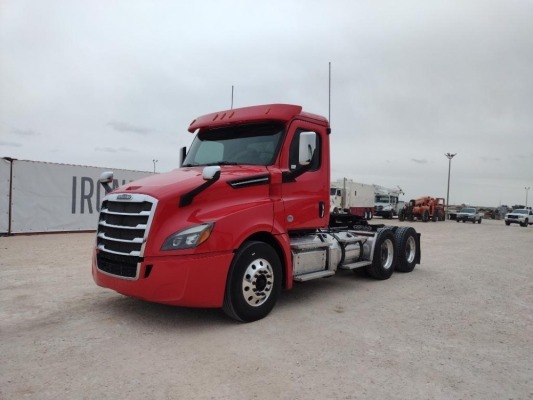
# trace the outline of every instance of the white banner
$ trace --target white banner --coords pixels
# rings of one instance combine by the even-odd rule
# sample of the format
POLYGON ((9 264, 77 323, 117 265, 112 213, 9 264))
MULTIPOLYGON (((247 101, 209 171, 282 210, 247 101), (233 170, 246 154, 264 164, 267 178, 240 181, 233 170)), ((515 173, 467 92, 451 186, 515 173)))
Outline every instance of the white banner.
MULTIPOLYGON (((63 231, 96 230, 101 201, 105 194, 104 190, 98 182, 100 174, 110 169, 103 168, 39 162, 14 160, 13 165, 11 233, 54 232, 63 231)), ((122 170, 113 170, 114 174, 113 188, 153 174, 149 172, 122 170)))
POLYGON ((10 185, 10 172, 11 164, 8 160, 1 158, 0 161, 0 235, 8 232, 9 227, 9 223, 10 185))

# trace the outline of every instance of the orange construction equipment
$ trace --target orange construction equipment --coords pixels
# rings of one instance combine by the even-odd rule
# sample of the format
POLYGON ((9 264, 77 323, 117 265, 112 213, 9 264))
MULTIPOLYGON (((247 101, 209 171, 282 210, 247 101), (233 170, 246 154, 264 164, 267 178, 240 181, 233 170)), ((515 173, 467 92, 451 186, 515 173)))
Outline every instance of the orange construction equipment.
POLYGON ((428 196, 416 199, 412 199, 400 212, 399 217, 400 221, 408 220, 413 222, 415 219, 425 222, 429 221, 430 219, 435 222, 445 220, 445 202, 444 198, 435 198, 428 196))

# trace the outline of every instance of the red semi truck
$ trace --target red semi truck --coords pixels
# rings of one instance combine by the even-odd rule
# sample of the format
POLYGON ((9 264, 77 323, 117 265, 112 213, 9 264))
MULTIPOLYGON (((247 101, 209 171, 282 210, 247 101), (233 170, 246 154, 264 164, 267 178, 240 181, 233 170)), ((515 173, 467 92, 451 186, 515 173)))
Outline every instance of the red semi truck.
POLYGON ((227 110, 199 117, 191 123, 188 130, 196 135, 186 156, 183 148, 179 169, 137 180, 111 191, 112 172, 103 173, 100 180, 108 193, 102 201, 91 273, 98 285, 135 298, 178 306, 222 308, 230 317, 247 322, 263 318, 272 310, 282 289, 290 289, 295 281, 304 281, 331 276, 341 269, 353 270, 363 268, 373 279, 388 279, 394 271, 410 272, 420 261, 420 234, 410 227, 355 225, 348 215, 329 218, 330 182, 330 127, 326 118, 302 111, 300 105, 272 104, 227 110))

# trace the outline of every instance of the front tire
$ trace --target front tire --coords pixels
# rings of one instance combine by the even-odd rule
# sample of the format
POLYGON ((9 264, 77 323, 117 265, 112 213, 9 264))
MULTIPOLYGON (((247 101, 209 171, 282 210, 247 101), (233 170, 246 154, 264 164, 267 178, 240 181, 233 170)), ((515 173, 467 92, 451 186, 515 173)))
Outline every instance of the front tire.
POLYGON ((405 221, 405 213, 402 209, 402 211, 400 211, 398 219, 400 220, 398 221, 403 221, 401 222, 405 221))
POLYGON ((375 279, 384 280, 390 278, 396 266, 397 256, 395 238, 393 232, 389 229, 384 228, 378 231, 374 248, 373 256, 371 265, 365 267, 365 268, 369 275, 375 279))
POLYGON ((275 250, 268 244, 256 241, 250 241, 244 243, 235 255, 228 275, 223 310, 229 317, 245 322, 252 322, 266 317, 273 308, 281 291, 282 271, 280 259, 275 250))
POLYGON ((424 210, 422 213, 422 221, 424 222, 428 222, 429 218, 429 214, 427 210, 424 210))

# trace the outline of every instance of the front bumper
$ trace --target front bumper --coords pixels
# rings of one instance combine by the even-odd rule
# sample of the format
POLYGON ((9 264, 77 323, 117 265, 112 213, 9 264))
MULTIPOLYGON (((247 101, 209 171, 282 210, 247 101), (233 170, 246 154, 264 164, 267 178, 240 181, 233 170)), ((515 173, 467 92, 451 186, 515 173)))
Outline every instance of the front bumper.
POLYGON ((521 225, 525 223, 525 219, 511 218, 507 219, 506 217, 505 222, 508 223, 516 223, 521 225))
POLYGON ((97 285, 114 290, 127 296, 153 302, 180 306, 197 307, 222 307, 223 303, 227 276, 233 256, 233 252, 183 256, 145 257, 140 266, 138 279, 126 279, 102 272, 96 266, 96 251, 93 255, 92 271, 93 279, 97 285))

